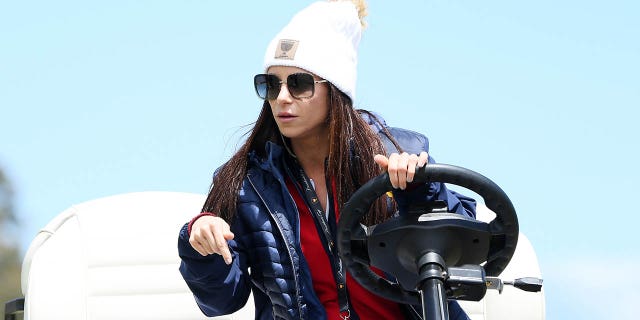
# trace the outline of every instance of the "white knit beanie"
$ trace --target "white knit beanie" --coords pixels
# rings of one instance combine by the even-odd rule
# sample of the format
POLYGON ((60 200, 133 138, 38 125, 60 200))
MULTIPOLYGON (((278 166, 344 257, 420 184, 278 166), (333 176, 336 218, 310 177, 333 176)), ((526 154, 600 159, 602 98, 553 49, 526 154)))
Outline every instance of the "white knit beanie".
POLYGON ((264 64, 265 71, 272 66, 292 66, 304 69, 330 82, 354 101, 355 97, 357 70, 357 51, 361 36, 362 28, 361 21, 356 7, 352 1, 320 1, 312 4, 296 14, 289 23, 276 36, 270 43, 265 53, 264 64))

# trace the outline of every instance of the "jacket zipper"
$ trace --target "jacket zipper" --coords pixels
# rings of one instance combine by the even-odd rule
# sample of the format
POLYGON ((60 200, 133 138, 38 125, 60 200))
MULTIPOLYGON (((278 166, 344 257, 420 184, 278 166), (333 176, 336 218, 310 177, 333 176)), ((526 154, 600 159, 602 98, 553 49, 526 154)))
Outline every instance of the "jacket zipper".
POLYGON ((279 232, 287 247, 287 252, 293 271, 294 280, 296 293, 296 299, 297 307, 300 319, 303 320, 303 316, 299 300, 300 298, 299 283, 295 265, 293 259, 291 252, 290 253, 291 248, 285 236, 281 225, 277 217, 271 211, 263 197, 257 189, 251 179, 250 175, 247 175, 248 180, 254 190, 261 200, 265 207, 269 213, 273 218, 275 222, 279 232))

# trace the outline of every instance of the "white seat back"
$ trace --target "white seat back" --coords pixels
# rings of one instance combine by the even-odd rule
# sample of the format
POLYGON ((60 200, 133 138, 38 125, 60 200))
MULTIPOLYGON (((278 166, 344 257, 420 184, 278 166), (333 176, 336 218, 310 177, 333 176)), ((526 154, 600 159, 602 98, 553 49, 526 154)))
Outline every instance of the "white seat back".
MULTIPOLYGON (((22 289, 25 296, 25 319, 97 319, 209 319, 202 314, 178 270, 177 236, 182 225, 200 211, 205 198, 201 195, 170 192, 140 192, 120 195, 98 199, 73 206, 59 215, 40 231, 32 243, 23 262, 22 289)), ((253 319, 253 302, 251 298, 246 307, 234 315, 215 318, 220 319, 253 319)))
MULTIPOLYGON (((540 320, 545 319, 545 308, 544 291, 535 293, 531 292, 526 292, 511 286, 505 286, 501 295, 495 290, 488 290, 484 298, 480 302, 460 301, 459 303, 472 320, 505 320, 509 319, 530 320, 540 320)), ((524 234, 520 232, 517 246, 514 255, 509 264, 499 277, 504 280, 514 280, 518 278, 529 277, 543 278, 541 272, 535 251, 530 242, 524 234)), ((495 218, 495 214, 483 204, 479 203, 477 207, 477 219, 482 221, 489 222, 495 218)))

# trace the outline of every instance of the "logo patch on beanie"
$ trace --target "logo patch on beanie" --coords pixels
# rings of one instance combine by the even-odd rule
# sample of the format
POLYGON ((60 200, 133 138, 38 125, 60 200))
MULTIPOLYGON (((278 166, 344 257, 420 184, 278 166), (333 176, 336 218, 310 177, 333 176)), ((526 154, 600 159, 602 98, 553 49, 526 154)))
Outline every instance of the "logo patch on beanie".
POLYGON ((275 59, 280 59, 293 60, 295 56, 299 41, 295 40, 281 39, 277 45, 275 55, 275 59))

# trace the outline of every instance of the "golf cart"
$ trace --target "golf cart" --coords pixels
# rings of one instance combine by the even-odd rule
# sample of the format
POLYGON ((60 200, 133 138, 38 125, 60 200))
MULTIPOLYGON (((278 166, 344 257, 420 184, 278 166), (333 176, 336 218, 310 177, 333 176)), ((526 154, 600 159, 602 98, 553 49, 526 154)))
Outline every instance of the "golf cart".
MULTIPOLYGON (((460 185, 474 191, 483 197, 487 206, 479 204, 475 221, 447 214, 438 203, 418 204, 397 218, 364 230, 358 222, 372 201, 390 188, 384 175, 373 180, 357 192, 344 209, 339 222, 339 244, 343 259, 353 276, 368 289, 395 301, 423 305, 428 319, 446 319, 446 299, 457 299, 471 319, 545 319, 544 298, 540 280, 541 274, 534 249, 525 236, 519 232, 515 212, 503 192, 489 180, 468 170, 444 165, 429 165, 415 176, 423 181, 438 181, 460 185), (396 276, 398 284, 374 277, 368 268, 370 264, 396 276), (510 283, 534 292, 527 292, 505 284, 510 283)), ((174 192, 137 192, 117 195, 93 200, 75 205, 56 216, 34 238, 24 258, 21 279, 23 297, 5 303, 5 320, 23 319, 38 320, 49 319, 90 320, 109 319, 253 319, 253 299, 234 314, 212 318, 205 317, 198 308, 191 293, 178 272, 179 260, 176 247, 177 232, 183 224, 199 211, 205 199, 205 195, 174 192)))

